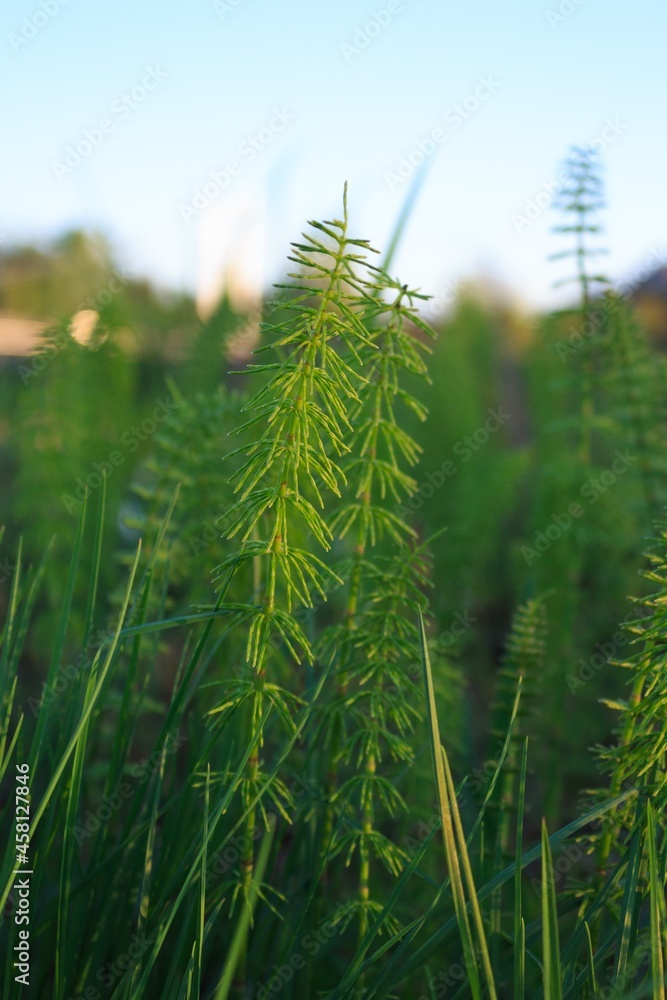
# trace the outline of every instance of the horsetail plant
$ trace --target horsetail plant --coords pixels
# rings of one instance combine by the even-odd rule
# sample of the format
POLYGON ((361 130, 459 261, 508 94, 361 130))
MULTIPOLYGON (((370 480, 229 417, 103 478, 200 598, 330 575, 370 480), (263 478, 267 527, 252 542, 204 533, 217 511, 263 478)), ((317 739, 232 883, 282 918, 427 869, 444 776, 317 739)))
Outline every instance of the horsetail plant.
POLYGON ((516 781, 519 770, 523 743, 527 735, 532 735, 533 727, 531 723, 540 701, 540 690, 545 660, 547 632, 547 617, 544 597, 538 597, 522 602, 515 611, 506 643, 506 647, 497 679, 497 688, 492 711, 493 721, 492 734, 501 746, 510 725, 518 687, 521 682, 521 694, 516 721, 512 728, 511 742, 503 777, 496 800, 490 803, 492 813, 498 811, 498 833, 501 839, 501 850, 503 857, 509 856, 509 815, 516 805, 516 781))
POLYGON ((371 340, 360 348, 367 381, 361 388, 350 418, 354 428, 343 467, 349 487, 330 524, 340 540, 354 539, 352 556, 339 567, 340 576, 349 577, 344 618, 324 634, 320 649, 323 658, 336 664, 337 694, 323 709, 331 758, 324 843, 327 850, 336 813, 344 828, 332 846, 333 855, 345 850, 347 865, 357 849, 359 856, 358 896, 359 938, 364 939, 371 915, 382 907, 370 897, 371 859, 379 859, 390 872, 397 875, 406 860, 403 852, 378 829, 376 814, 381 806, 389 816, 404 804, 398 790, 379 770, 384 757, 409 764, 414 754, 409 738, 418 715, 415 683, 407 668, 419 662, 419 637, 414 623, 417 609, 424 604, 423 591, 430 581, 428 547, 417 544, 416 533, 389 505, 398 506, 418 485, 406 469, 417 464, 421 449, 400 423, 396 413, 397 402, 424 421, 427 410, 403 385, 406 376, 428 377, 423 357, 433 331, 418 317, 414 301, 424 298, 376 269, 371 301, 363 318, 371 340), (337 789, 339 764, 354 766, 337 789), (393 552, 373 551, 384 541, 393 545, 393 552))
MULTIPOLYGON (((597 158, 590 150, 574 147, 566 164, 567 184, 556 199, 556 206, 572 219, 554 228, 556 232, 574 236, 575 243, 573 247, 552 255, 552 260, 574 256, 576 264, 576 275, 561 280, 558 284, 577 283, 580 290, 580 301, 577 320, 582 330, 588 322, 594 294, 598 288, 609 284, 606 276, 589 272, 589 260, 607 252, 604 248, 589 246, 590 237, 599 235, 602 227, 595 221, 596 213, 604 206, 602 185, 597 158)), ((584 337, 582 332, 582 345, 579 350, 580 366, 577 377, 580 400, 579 439, 578 454, 581 465, 588 467, 592 460, 592 432, 596 422, 594 382, 595 368, 595 349, 594 338, 584 337)))
MULTIPOLYGON (((342 582, 309 545, 313 542, 322 553, 330 547, 333 535, 324 515, 324 492, 339 497, 346 477, 339 460, 350 449, 344 438, 351 433, 350 408, 360 402, 358 391, 364 380, 359 349, 374 346, 360 317, 372 304, 361 272, 369 246, 366 241, 348 238, 346 194, 343 220, 311 223, 317 235, 304 235, 305 242, 293 244, 292 260, 300 269, 289 284, 278 286, 289 294, 276 310, 276 318, 264 328, 267 342, 259 351, 287 352, 283 359, 250 366, 250 372, 267 380, 244 407, 252 415, 236 432, 247 434, 261 426, 261 435, 245 450, 245 460, 232 477, 239 498, 227 513, 228 537, 241 536, 240 548, 223 562, 216 573, 223 580, 252 564, 255 600, 223 604, 221 608, 248 629, 245 657, 249 673, 225 684, 223 700, 210 711, 218 717, 245 708, 246 722, 243 744, 256 739, 256 751, 250 756, 242 785, 243 800, 248 811, 245 831, 247 848, 241 862, 240 889, 246 898, 253 881, 256 810, 249 805, 267 778, 259 758, 264 741, 262 722, 267 704, 276 712, 289 732, 293 729, 292 715, 303 699, 295 691, 304 684, 291 682, 289 691, 276 682, 276 672, 285 655, 297 665, 313 662, 312 644, 293 613, 298 606, 312 607, 316 596, 324 601, 331 582, 342 582), (340 357, 340 346, 350 353, 352 365, 340 357)), ((289 820, 290 794, 278 780, 272 781, 265 792, 285 819, 289 820)), ((268 820, 260 799, 259 810, 268 820)))
MULTIPOLYGON (((665 764, 667 717, 667 687, 664 651, 667 634, 667 524, 659 521, 656 525, 657 539, 648 555, 650 567, 642 574, 655 588, 653 593, 636 602, 638 609, 637 618, 624 626, 637 650, 634 654, 614 662, 631 672, 629 697, 622 699, 603 699, 603 703, 620 714, 616 745, 610 747, 599 747, 597 753, 601 765, 610 775, 610 784, 607 794, 615 795, 627 788, 640 788, 646 800, 652 803, 657 818, 663 826, 667 801, 667 771, 665 764)), ((596 859, 600 876, 604 875, 612 851, 620 846, 634 824, 633 812, 628 805, 609 816, 599 838, 596 859)))
MULTIPOLYGON (((208 586, 211 570, 219 563, 223 550, 216 527, 216 518, 231 507, 233 500, 232 489, 228 483, 230 472, 220 461, 220 450, 229 427, 235 423, 245 399, 238 393, 229 392, 222 385, 213 393, 200 393, 188 398, 173 382, 169 385, 175 408, 154 438, 152 453, 140 465, 130 486, 131 493, 139 500, 140 508, 130 507, 124 521, 125 528, 139 532, 147 541, 147 549, 153 544, 175 492, 179 489, 179 498, 169 523, 167 539, 159 565, 162 573, 170 572, 170 580, 182 590, 188 588, 190 597, 199 596, 191 591, 201 579, 203 570, 207 571, 204 580, 208 586)), ((127 556, 120 553, 119 561, 127 562, 127 556)))
POLYGON ((600 308, 607 328, 608 362, 605 367, 604 382, 610 393, 610 407, 619 433, 638 460, 638 476, 641 482, 645 519, 650 522, 661 516, 665 495, 664 484, 667 466, 661 439, 664 433, 665 419, 662 384, 665 376, 665 361, 651 350, 646 334, 632 313, 630 304, 626 297, 607 291, 600 308))
MULTIPOLYGON (((533 719, 540 701, 542 675, 544 670, 548 624, 544 597, 536 597, 520 604, 514 614, 498 676, 492 715, 493 721, 492 734, 496 739, 495 747, 503 746, 509 731, 510 735, 506 759, 494 793, 489 800, 489 820, 485 826, 485 841, 491 864, 490 877, 512 858, 511 826, 515 818, 517 828, 516 835, 521 836, 520 827, 523 821, 522 798, 525 792, 525 755, 527 738, 534 731, 533 719)), ((499 949, 503 931, 505 893, 500 885, 492 899, 491 928, 494 932, 492 944, 495 953, 499 949)), ((517 939, 517 930, 515 926, 515 948, 517 939)))
MULTIPOLYGON (((667 821, 667 522, 658 524, 645 587, 623 633, 615 631, 619 603, 634 573, 645 519, 663 501, 664 460, 660 357, 634 320, 630 298, 598 293, 587 250, 600 190, 590 154, 577 151, 561 206, 573 219, 580 302, 550 319, 526 360, 532 391, 529 412, 492 347, 507 321, 464 306, 436 348, 432 409, 446 399, 443 419, 421 429, 430 330, 418 318, 419 295, 373 264, 369 243, 348 237, 347 216, 314 226, 293 251, 294 273, 264 309, 262 352, 250 369, 251 394, 216 389, 225 338, 240 325, 224 302, 171 389, 177 409, 125 471, 86 500, 73 521, 59 494, 115 444, 123 422, 146 403, 143 364, 94 340, 86 348, 66 338, 30 396, 16 397, 18 485, 9 534, 24 521, 25 537, 0 568, 0 777, 29 774, 30 817, 22 828, 3 787, 0 916, 3 998, 17 1000, 25 988, 13 964, 25 951, 16 834, 30 841, 30 993, 40 1000, 104 994, 114 1000, 213 998, 383 1000, 398 996, 544 1000, 667 997, 667 821), (527 431, 459 470, 453 488, 436 470, 499 388, 527 431), (427 639, 428 591, 435 578, 443 627, 461 598, 477 626, 460 671, 461 699, 451 697, 460 675, 446 661, 455 626, 427 639), (608 775, 586 809, 573 818, 575 795, 593 770, 583 742, 601 742, 597 760, 608 775), (126 407, 100 408, 94 385, 112 357, 126 407), (460 539, 434 575, 428 537, 447 523, 460 539), (637 470, 611 489, 603 470, 615 448, 627 448, 637 470), (545 598, 520 604, 500 659, 512 593, 549 594, 550 639, 546 642, 545 598), (531 524, 552 544, 536 546, 525 566, 513 556, 531 524), (144 508, 132 527, 144 537, 128 559, 123 509, 144 508), (593 704, 601 690, 620 719, 616 741, 593 704), (574 356, 558 396, 543 392, 545 380, 574 356), (38 564, 40 537, 55 525, 66 528, 38 564), (549 350, 566 325, 577 349, 549 350), (461 731, 452 765, 440 737, 461 731), (546 432, 558 423, 573 436, 572 449, 546 432), (214 566, 215 605, 199 606, 214 566), (132 566, 122 589, 112 552, 132 566), (495 705, 485 713, 491 672, 495 678, 495 705), (608 661, 629 677, 626 695, 608 661), (59 557, 74 537, 68 571, 59 557), (494 743, 483 770, 470 767, 494 743), (65 375, 77 382, 71 409, 65 375), (71 521, 47 516, 59 505, 71 521), (538 703, 539 734, 529 717, 538 703)), ((511 370, 521 371, 518 340, 511 370)))
MULTIPOLYGON (((573 246, 553 255, 551 259, 574 258, 574 272, 555 284, 575 286, 579 293, 578 300, 558 314, 556 326, 559 330, 567 323, 571 342, 576 338, 577 347, 571 358, 570 370, 554 381, 565 389, 560 418, 551 423, 552 428, 567 429, 567 435, 551 453, 544 478, 551 481, 544 497, 549 506, 571 499, 594 470, 603 451, 612 421, 604 410, 601 386, 601 373, 606 362, 603 352, 605 324, 599 322, 600 291, 609 282, 590 263, 606 251, 595 243, 602 230, 597 215, 603 207, 603 187, 598 159, 591 150, 574 147, 565 165, 566 183, 553 204, 565 217, 563 223, 555 227, 556 232, 572 240, 573 246)), ((550 714, 552 739, 541 746, 547 750, 548 766, 560 773, 555 763, 562 752, 563 734, 566 730, 567 690, 562 681, 562 665, 573 656, 575 636, 585 628, 587 594, 585 582, 588 566, 597 559, 596 545, 605 506, 600 504, 578 523, 551 561, 560 560, 560 565, 534 581, 538 590, 550 588, 554 577, 560 579, 552 615, 560 622, 561 650, 552 643, 548 656, 545 691, 553 699, 550 714)), ((558 777, 550 786, 545 811, 551 821, 558 811, 563 788, 558 777)))

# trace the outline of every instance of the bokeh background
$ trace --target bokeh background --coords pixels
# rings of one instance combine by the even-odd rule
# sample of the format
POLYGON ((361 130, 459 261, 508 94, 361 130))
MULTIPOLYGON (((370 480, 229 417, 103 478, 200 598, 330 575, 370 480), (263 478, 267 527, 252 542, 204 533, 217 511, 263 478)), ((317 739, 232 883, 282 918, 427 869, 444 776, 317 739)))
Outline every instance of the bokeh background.
POLYGON ((667 227, 662 164, 665 75, 662 4, 648 0, 633 6, 600 0, 524 0, 502 5, 474 2, 454 6, 423 0, 368 4, 343 0, 335 4, 241 0, 158 3, 7 0, 1 11, 4 164, 0 200, 2 245, 49 243, 71 229, 104 235, 120 267, 161 287, 194 296, 199 310, 209 310, 224 286, 236 295, 256 296, 282 273, 286 245, 309 218, 327 216, 338 206, 344 180, 349 181, 351 209, 359 231, 385 246, 417 162, 423 157, 427 172, 395 265, 406 281, 438 297, 463 279, 485 278, 531 309, 554 304, 549 212, 531 207, 536 199, 543 204, 560 175, 559 161, 570 143, 593 144, 604 154, 609 197, 609 272, 616 280, 630 279, 649 254, 662 248, 667 227), (189 214, 196 193, 235 160, 239 172, 204 196, 204 206, 189 214), (105 119, 110 126, 88 152, 87 137, 105 119), (431 152, 429 138, 438 127, 444 136, 431 152), (276 109, 286 118, 272 129, 276 109))
MULTIPOLYGON (((464 462, 447 488, 416 495, 412 512, 424 533, 447 526, 446 541, 438 541, 434 606, 439 629, 447 631, 456 614, 470 614, 476 623, 461 638, 469 724, 483 741, 497 668, 515 607, 559 582, 551 616, 558 626, 549 648, 550 697, 559 708, 544 725, 552 762, 572 748, 548 808, 570 815, 577 793, 594 772, 586 747, 611 726, 594 696, 622 683, 595 673, 592 699, 577 697, 564 681, 565 664, 586 662, 626 613, 626 595, 636 589, 643 541, 654 509, 639 508, 634 480, 608 493, 581 539, 574 532, 546 558, 532 561, 523 550, 579 490, 584 480, 578 467, 562 468, 572 448, 573 369, 566 350, 572 325, 555 326, 552 311, 577 304, 569 260, 549 260, 569 242, 554 230, 565 184, 564 159, 572 143, 597 155, 605 188, 601 268, 643 322, 660 359, 667 334, 667 206, 664 200, 664 7, 655 1, 634 5, 588 0, 446 5, 424 0, 323 4, 222 0, 194 4, 8 0, 1 12, 4 150, 0 196, 0 518, 35 563, 55 535, 40 635, 47 641, 62 587, 56 566, 71 551, 79 490, 118 446, 122 458, 109 478, 106 516, 111 558, 104 563, 105 587, 113 594, 123 564, 150 512, 146 492, 163 469, 195 490, 183 495, 185 539, 209 534, 205 555, 185 553, 183 604, 210 594, 210 570, 223 555, 216 530, 227 428, 219 388, 238 389, 243 379, 226 373, 247 363, 270 307, 271 284, 284 278, 289 245, 309 220, 340 214, 343 185, 348 182, 351 229, 385 251, 398 235, 391 271, 433 298, 422 309, 439 333, 425 400, 433 413, 420 438, 425 453, 418 482, 455 456, 462 440, 484 427, 490 411, 510 414, 464 462), (161 445, 161 424, 140 435, 133 431, 175 390, 190 402, 179 447, 161 445), (182 456, 200 463, 207 493, 182 456), (582 550, 577 578, 568 577, 571 556, 582 550)), ((626 439, 613 432, 596 444, 600 469, 626 439)), ((607 386, 600 405, 610 428, 618 415, 607 386)), ((0 599, 7 603, 14 556, 8 552, 0 599)), ((469 765, 486 751, 472 742, 469 765)))

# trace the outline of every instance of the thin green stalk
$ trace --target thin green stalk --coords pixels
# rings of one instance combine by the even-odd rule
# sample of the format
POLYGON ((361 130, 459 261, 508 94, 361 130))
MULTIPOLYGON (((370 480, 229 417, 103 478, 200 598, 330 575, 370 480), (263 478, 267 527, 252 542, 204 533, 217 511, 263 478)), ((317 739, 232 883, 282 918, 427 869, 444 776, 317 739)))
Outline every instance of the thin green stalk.
POLYGON ((225 962, 222 975, 215 994, 215 1000, 227 1000, 238 963, 246 948, 251 919, 259 895, 261 883, 265 873, 269 858, 275 826, 275 819, 271 819, 260 846, 248 894, 247 905, 241 909, 238 921, 225 962))
MULTIPOLYGON (((599 890, 607 874, 607 866, 612 847, 617 842, 618 826, 610 819, 600 839, 596 853, 596 873, 594 883, 595 890, 599 890)), ((634 681, 629 702, 629 711, 625 719, 619 742, 621 746, 626 746, 630 743, 636 724, 636 718, 632 710, 640 703, 645 681, 644 675, 640 675, 634 681)), ((622 788, 624 777, 624 773, 619 766, 614 772, 610 782, 609 793, 612 798, 618 795, 622 788)))

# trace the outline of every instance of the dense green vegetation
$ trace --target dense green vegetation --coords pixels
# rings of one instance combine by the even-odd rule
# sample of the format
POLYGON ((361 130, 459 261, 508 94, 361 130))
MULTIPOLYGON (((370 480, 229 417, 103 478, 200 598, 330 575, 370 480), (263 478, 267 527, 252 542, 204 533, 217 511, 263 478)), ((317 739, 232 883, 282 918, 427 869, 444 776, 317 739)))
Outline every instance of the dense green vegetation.
MULTIPOLYGON (((3 790, 0 885, 3 998, 22 996, 20 957, 30 953, 29 995, 38 998, 336 998, 570 998, 665 997, 665 731, 667 724, 667 529, 665 504, 664 360, 645 336, 627 299, 607 287, 594 262, 600 183, 592 157, 575 149, 561 206, 564 255, 573 257, 574 306, 528 322, 468 291, 432 327, 423 320, 425 297, 392 277, 391 262, 354 234, 346 203, 339 219, 313 224, 291 250, 292 271, 264 305, 260 346, 239 374, 221 374, 246 321, 225 302, 205 325, 185 298, 167 302, 128 282, 105 304, 83 281, 69 297, 47 282, 36 315, 58 316, 36 356, 7 365, 2 376, 3 539, 0 554, 0 773, 3 790), (82 345, 72 337, 69 315, 85 302, 99 314, 91 339, 82 345), (164 354, 173 331, 189 333, 181 357, 164 354)), ((100 252, 90 282, 104 289, 114 265, 100 252)))

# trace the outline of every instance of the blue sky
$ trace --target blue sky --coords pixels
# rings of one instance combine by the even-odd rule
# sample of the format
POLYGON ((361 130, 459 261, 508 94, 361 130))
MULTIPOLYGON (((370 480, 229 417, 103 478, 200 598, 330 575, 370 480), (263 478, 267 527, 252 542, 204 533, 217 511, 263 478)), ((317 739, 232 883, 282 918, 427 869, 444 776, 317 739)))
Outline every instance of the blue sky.
POLYGON ((279 278, 290 239, 296 239, 306 220, 338 213, 344 180, 348 180, 352 230, 381 248, 387 241, 420 157, 428 170, 393 270, 405 281, 437 296, 451 282, 484 275, 503 285, 529 307, 555 303, 551 283, 565 272, 545 257, 562 246, 550 230, 556 219, 548 208, 529 209, 535 217, 524 224, 528 202, 548 202, 569 145, 595 143, 602 151, 609 206, 605 213, 608 271, 615 279, 629 276, 667 249, 667 205, 664 200, 665 5, 654 0, 629 4, 608 0, 513 0, 509 5, 473 0, 455 5, 428 0, 316 3, 257 0, 141 0, 5 0, 0 12, 3 88, 3 182, 0 186, 0 230, 4 240, 44 239, 72 226, 100 229, 110 237, 122 266, 166 285, 212 295, 224 269, 236 268, 250 287, 279 278), (195 191, 209 183, 203 206, 193 210, 195 191), (79 162, 66 158, 68 146, 84 150, 79 162))

